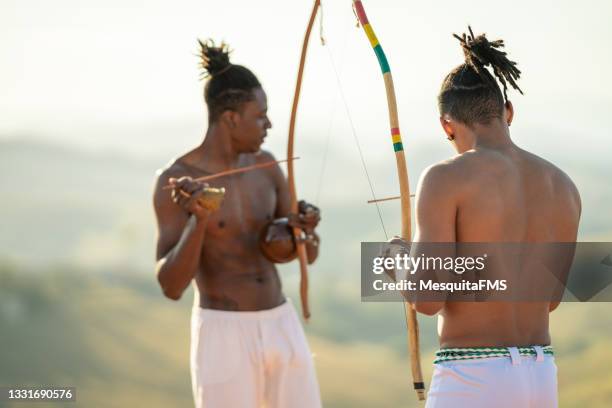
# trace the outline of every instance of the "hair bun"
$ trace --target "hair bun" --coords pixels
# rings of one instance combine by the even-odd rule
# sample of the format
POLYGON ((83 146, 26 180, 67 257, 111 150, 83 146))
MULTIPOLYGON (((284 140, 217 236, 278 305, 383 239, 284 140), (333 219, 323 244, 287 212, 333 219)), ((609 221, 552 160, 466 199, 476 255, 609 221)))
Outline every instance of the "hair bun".
POLYGON ((483 68, 490 65, 495 75, 503 86, 504 97, 507 101, 506 88, 507 90, 506 80, 511 86, 522 94, 523 93, 515 81, 520 78, 521 71, 516 66, 516 62, 509 60, 506 52, 499 50, 504 47, 504 40, 489 41, 484 34, 475 36, 470 26, 468 26, 469 34, 463 33, 462 36, 455 34, 452 35, 459 40, 465 56, 466 64, 472 67, 483 77, 483 68))
POLYGON ((223 42, 217 47, 212 39, 208 39, 204 41, 198 40, 200 47, 200 53, 199 55, 201 59, 200 66, 202 69, 202 78, 213 77, 221 74, 229 69, 232 65, 229 58, 230 50, 228 44, 223 42))

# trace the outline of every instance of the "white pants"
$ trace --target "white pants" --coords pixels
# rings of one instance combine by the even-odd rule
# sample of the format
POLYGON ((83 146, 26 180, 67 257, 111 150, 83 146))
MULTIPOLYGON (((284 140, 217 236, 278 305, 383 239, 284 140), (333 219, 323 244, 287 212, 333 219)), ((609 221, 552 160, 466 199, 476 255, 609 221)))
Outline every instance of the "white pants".
POLYGON ((291 302, 287 302, 273 309, 251 312, 236 312, 194 308, 191 325, 191 365, 192 387, 196 408, 317 408, 321 406, 320 395, 312 358, 303 329, 291 302))
POLYGON ((491 357, 487 358, 442 362, 434 365, 434 371, 430 388, 427 399, 426 408, 445 408, 449 407, 458 408, 468 407, 473 408, 554 408, 558 407, 557 384, 557 369, 553 356, 543 354, 540 349, 537 356, 519 356, 516 347, 509 347, 511 357, 491 357))

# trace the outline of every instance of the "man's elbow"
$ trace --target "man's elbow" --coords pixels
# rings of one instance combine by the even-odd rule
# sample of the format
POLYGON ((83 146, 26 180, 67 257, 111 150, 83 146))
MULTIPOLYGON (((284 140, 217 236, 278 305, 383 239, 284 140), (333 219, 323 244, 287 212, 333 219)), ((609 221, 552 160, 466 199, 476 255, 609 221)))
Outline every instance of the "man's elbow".
POLYGON ((179 301, 182 296, 183 291, 172 288, 165 286, 161 286, 163 293, 165 297, 174 301, 179 301))
POLYGON ((425 315, 429 316, 433 316, 440 312, 444 306, 444 302, 417 302, 413 304, 413 308, 418 312, 425 315))
POLYGON ((157 279, 160 286, 162 290, 163 295, 167 298, 176 301, 178 301, 182 296, 184 289, 179 288, 167 279, 165 279, 163 274, 158 271, 157 275, 157 279))

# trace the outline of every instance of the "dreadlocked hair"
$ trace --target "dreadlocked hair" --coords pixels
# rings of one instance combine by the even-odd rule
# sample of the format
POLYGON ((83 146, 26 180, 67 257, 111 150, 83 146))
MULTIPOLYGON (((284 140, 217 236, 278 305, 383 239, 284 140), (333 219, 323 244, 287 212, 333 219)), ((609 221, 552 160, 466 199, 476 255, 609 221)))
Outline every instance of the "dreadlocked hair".
POLYGON ((448 114, 456 120, 469 125, 476 123, 489 124, 491 120, 502 116, 505 103, 508 101, 507 94, 507 83, 523 94, 516 82, 520 77, 521 72, 516 66, 516 62, 509 60, 506 53, 499 49, 505 46, 503 40, 489 41, 484 34, 476 36, 468 25, 469 34, 464 33, 460 36, 453 34, 459 41, 465 57, 465 62, 454 69, 444 79, 438 98, 439 110, 441 114, 448 114), (498 84, 495 77, 503 87, 503 93, 498 84), (488 65, 492 68, 493 74, 486 68, 488 65))
POLYGON ((212 39, 203 41, 198 39, 200 54, 201 79, 207 80, 204 90, 204 96, 209 115, 209 123, 214 122, 225 110, 238 111, 243 103, 254 99, 253 90, 262 86, 254 74, 244 66, 231 64, 229 56, 231 52, 228 45, 222 42, 218 47, 212 39))

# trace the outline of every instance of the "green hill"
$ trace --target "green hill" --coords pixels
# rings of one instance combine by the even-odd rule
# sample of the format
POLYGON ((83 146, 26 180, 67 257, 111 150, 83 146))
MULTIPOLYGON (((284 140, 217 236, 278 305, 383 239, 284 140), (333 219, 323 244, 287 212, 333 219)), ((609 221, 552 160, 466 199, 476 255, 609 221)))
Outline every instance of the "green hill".
MULTIPOLYGON (((177 304, 163 299, 154 281, 152 271, 155 232, 150 193, 154 170, 163 163, 107 152, 85 152, 30 140, 1 140, 0 145, 0 193, 9 198, 1 201, 0 259, 9 260, 0 265, 0 385, 76 385, 78 407, 191 407, 191 395, 188 362, 190 295, 177 304)), ((313 319, 305 328, 315 355, 325 407, 416 407, 407 356, 403 308, 395 303, 360 303, 358 242, 384 239, 375 208, 365 203, 368 191, 333 187, 355 185, 355 167, 335 162, 327 188, 333 195, 322 193, 320 205, 323 210, 321 257, 310 270, 313 319)), ((612 334, 610 305, 606 303, 564 304, 550 316, 553 341, 558 353, 561 407, 612 407, 612 352, 607 345, 612 334)), ((575 162, 571 173, 581 190, 584 204, 581 238, 610 240, 610 190, 608 184, 609 162, 575 162)), ((429 381, 436 340, 436 321, 420 316, 422 352, 426 381, 429 381)), ((294 264, 280 267, 286 293, 297 299, 297 270, 294 264)), ((397 226, 398 206, 380 205, 389 234, 397 226)), ((379 193, 393 193, 395 186, 382 165, 375 176, 384 181, 379 193)), ((426 150, 412 149, 421 169, 431 157, 426 150)), ((303 189, 307 197, 316 195, 311 173, 308 188, 303 189)))
MULTIPOLYGON (((77 407, 191 407, 191 396, 188 366, 190 295, 177 303, 164 300, 152 279, 135 278, 131 275, 91 275, 68 269, 31 272, 5 267, 0 270, 0 368, 0 385, 57 385, 77 387, 77 407)), ((306 328, 315 358, 325 407, 418 407, 410 386, 410 377, 405 348, 405 332, 401 307, 397 304, 362 304, 357 296, 343 295, 329 291, 313 292, 313 320, 306 328)), ((612 403, 612 351, 607 346, 612 330, 608 304, 564 304, 552 317, 552 330, 558 355, 561 407, 609 407, 612 403)), ((421 318, 425 375, 429 381, 434 347, 434 320, 421 318)), ((25 404, 13 404, 17 408, 25 404)))

